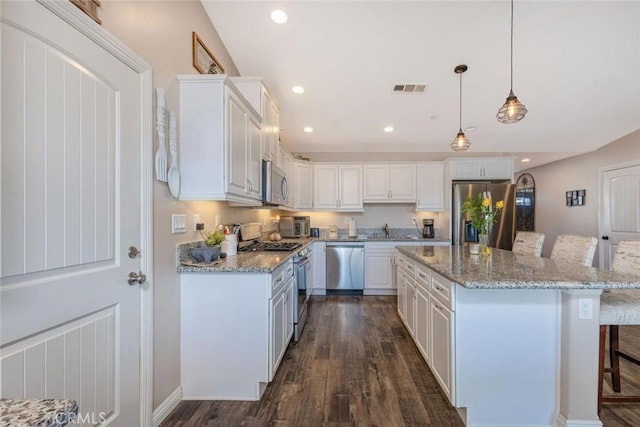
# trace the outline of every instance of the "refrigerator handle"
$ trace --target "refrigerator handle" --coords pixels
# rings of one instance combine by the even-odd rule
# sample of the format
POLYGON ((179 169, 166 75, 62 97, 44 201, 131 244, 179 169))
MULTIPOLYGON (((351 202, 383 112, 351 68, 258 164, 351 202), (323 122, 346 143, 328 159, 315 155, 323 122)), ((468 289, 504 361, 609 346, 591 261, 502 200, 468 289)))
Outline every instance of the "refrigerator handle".
POLYGON ((462 242, 461 241, 461 207, 460 184, 453 184, 453 218, 452 223, 453 233, 452 240, 454 246, 460 246, 462 242))

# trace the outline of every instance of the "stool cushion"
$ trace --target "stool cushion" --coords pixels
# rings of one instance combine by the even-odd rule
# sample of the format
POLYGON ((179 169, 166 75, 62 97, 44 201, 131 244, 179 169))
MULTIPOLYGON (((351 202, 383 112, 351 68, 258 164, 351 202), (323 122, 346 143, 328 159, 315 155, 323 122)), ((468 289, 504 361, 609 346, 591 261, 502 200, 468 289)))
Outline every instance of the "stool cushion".
POLYGON ((545 235, 541 233, 518 231, 513 244, 512 251, 517 254, 539 256, 541 255, 542 248, 545 237, 545 235))
POLYGON ((601 296, 600 309, 600 325, 640 325, 640 289, 613 289, 604 292, 601 296))
POLYGON ((598 240, 594 237, 575 235, 563 234, 557 236, 550 257, 551 259, 579 263, 586 266, 591 266, 594 256, 598 240))
POLYGON ((611 266, 611 270, 626 274, 640 276, 640 241, 620 241, 617 246, 611 266))

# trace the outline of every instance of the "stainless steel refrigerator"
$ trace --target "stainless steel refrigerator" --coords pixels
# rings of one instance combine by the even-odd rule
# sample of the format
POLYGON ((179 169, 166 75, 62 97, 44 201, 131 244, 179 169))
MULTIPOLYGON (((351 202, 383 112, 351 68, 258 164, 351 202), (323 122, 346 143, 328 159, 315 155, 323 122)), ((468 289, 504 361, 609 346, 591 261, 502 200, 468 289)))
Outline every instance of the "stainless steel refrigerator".
POLYGON ((491 229, 489 237, 489 246, 507 250, 511 250, 515 234, 515 199, 514 195, 515 187, 512 183, 508 181, 454 181, 452 191, 452 245, 462 245, 468 242, 478 242, 476 230, 471 225, 469 215, 461 212, 461 205, 467 198, 482 194, 490 198, 493 208, 497 201, 504 200, 504 207, 501 213, 497 215, 496 220, 491 229))

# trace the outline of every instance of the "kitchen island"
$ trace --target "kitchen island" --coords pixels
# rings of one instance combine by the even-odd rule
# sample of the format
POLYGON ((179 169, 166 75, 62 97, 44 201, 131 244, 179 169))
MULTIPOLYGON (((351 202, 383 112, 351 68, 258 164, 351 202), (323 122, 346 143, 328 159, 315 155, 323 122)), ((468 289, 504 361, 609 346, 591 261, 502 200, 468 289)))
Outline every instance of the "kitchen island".
POLYGON ((490 255, 470 255, 466 247, 421 247, 397 246, 400 256, 398 275, 398 308, 400 316, 444 391, 467 425, 476 426, 602 426, 597 415, 597 394, 599 303, 601 291, 612 288, 640 288, 638 279, 616 273, 493 249, 490 255))

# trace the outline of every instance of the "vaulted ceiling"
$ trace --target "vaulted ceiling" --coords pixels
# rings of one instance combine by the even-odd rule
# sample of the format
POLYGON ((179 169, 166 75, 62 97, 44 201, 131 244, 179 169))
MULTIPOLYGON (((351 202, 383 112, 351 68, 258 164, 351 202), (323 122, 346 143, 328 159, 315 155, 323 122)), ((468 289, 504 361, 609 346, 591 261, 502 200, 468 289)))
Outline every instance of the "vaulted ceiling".
POLYGON ((593 150, 640 128, 640 2, 610 1, 514 1, 513 90, 530 111, 520 123, 506 125, 498 122, 495 115, 510 91, 510 1, 201 1, 242 76, 262 76, 280 106, 281 141, 292 151, 323 160, 369 157, 393 160, 436 159, 459 155, 449 149, 459 127, 459 76, 453 72, 456 65, 465 64, 470 68, 463 75, 462 127, 472 143, 465 155, 493 154, 532 158, 527 167, 593 150), (395 84, 426 84, 424 93, 393 92, 395 84), (285 10, 289 20, 284 24, 275 24, 269 17, 273 9, 285 10), (291 91, 293 86, 302 85, 306 91, 298 96, 291 91), (383 132, 385 126, 393 126, 394 132, 383 132), (302 131, 307 126, 314 128, 312 134, 302 131))

